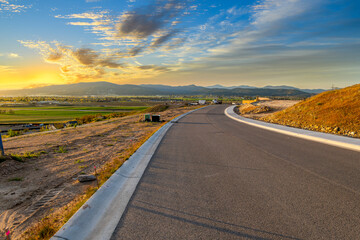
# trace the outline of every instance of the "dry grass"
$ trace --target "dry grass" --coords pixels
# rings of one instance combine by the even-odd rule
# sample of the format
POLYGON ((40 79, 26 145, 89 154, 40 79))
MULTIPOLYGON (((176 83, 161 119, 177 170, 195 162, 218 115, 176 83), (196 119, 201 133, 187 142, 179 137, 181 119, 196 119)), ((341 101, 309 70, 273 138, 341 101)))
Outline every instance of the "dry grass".
POLYGON ((241 105, 239 106, 239 110, 240 114, 246 114, 250 113, 256 109, 258 107, 251 104, 243 104, 245 105, 241 105))
POLYGON ((256 114, 261 113, 267 112, 271 111, 271 108, 267 106, 257 105, 257 106, 250 104, 239 105, 239 111, 241 115, 249 114, 254 113, 256 114))
POLYGON ((359 84, 339 90, 328 91, 317 95, 303 101, 289 108, 262 119, 269 122, 307 129, 356 137, 360 137, 360 84, 359 84))
MULTIPOLYGON (((72 201, 70 203, 54 212, 49 213, 46 217, 36 224, 28 229, 23 235, 20 239, 31 240, 37 240, 50 239, 76 212, 97 190, 97 187, 89 186, 84 194, 77 197, 72 201)), ((130 158, 133 153, 149 138, 160 128, 166 123, 164 123, 155 130, 145 135, 138 140, 133 142, 127 149, 127 150, 118 157, 108 162, 100 168, 97 172, 97 178, 100 186, 106 182, 116 170, 120 168, 123 163, 130 158)))
POLYGON ((170 107, 169 105, 159 104, 160 105, 156 105, 148 108, 149 109, 144 110, 144 112, 162 112, 166 110, 170 107))
POLYGON ((72 201, 65 206, 61 208, 54 212, 49 212, 47 216, 27 230, 21 237, 21 239, 30 240, 39 240, 50 239, 76 212, 96 191, 98 189, 93 187, 88 187, 85 194, 78 196, 72 201))

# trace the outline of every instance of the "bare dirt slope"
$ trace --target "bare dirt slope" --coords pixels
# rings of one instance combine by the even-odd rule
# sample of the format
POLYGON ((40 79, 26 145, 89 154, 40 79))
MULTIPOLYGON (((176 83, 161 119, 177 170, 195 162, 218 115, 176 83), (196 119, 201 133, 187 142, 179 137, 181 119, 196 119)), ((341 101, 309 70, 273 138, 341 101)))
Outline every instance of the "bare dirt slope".
POLYGON ((248 104, 242 105, 239 108, 240 113, 245 117, 256 119, 259 119, 263 117, 271 115, 276 112, 283 110, 299 102, 298 100, 264 100, 252 104, 248 104))
POLYGON ((267 121, 274 123, 312 130, 354 137, 360 137, 360 83, 346 88, 324 92, 307 99, 287 109, 266 117, 261 119, 267 121))
MULTIPOLYGON (((130 144, 160 127, 161 123, 138 122, 144 117, 142 113, 121 118, 93 123, 74 128, 70 128, 56 131, 27 135, 6 139, 4 143, 6 154, 22 154, 32 152, 43 152, 38 157, 28 158, 23 162, 8 160, 0 163, 0 237, 6 228, 10 228, 13 235, 13 239, 17 239, 22 232, 32 224, 38 221, 50 211, 64 206, 78 195, 82 193, 88 184, 97 184, 93 182, 87 184, 79 183, 76 179, 79 174, 84 173, 92 174, 95 166, 100 167, 105 163, 126 151, 130 144)), ((161 118, 167 121, 192 109, 187 107, 167 110, 161 113, 161 118)))

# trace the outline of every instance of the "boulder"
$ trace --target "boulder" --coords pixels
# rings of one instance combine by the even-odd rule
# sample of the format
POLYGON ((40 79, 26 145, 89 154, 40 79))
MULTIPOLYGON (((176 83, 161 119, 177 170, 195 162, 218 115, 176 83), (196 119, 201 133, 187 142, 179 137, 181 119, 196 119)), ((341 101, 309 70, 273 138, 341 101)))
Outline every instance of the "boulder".
POLYGON ((78 179, 79 182, 83 182, 92 181, 96 180, 96 176, 92 175, 79 175, 77 179, 78 179))

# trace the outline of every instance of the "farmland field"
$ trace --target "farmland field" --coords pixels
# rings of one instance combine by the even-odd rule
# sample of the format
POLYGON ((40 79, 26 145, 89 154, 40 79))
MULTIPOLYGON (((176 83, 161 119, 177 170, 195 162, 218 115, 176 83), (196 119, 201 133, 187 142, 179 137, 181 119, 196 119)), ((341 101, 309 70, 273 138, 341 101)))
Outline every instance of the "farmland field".
POLYGON ((4 107, 0 108, 1 111, 0 116, 0 123, 4 124, 19 123, 48 123, 61 122, 75 119, 81 117, 85 115, 108 114, 116 112, 120 112, 141 111, 147 108, 147 106, 111 106, 107 107, 93 106, 46 106, 36 107, 30 106, 32 107, 4 107))

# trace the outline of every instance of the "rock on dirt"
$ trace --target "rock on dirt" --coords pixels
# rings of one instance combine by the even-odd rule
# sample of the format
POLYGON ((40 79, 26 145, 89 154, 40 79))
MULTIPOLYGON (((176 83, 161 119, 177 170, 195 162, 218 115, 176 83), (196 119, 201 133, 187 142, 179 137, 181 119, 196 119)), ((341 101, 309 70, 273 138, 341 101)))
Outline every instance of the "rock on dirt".
POLYGON ((92 175, 79 175, 77 179, 78 179, 79 182, 85 182, 92 181, 96 180, 96 176, 92 175))

